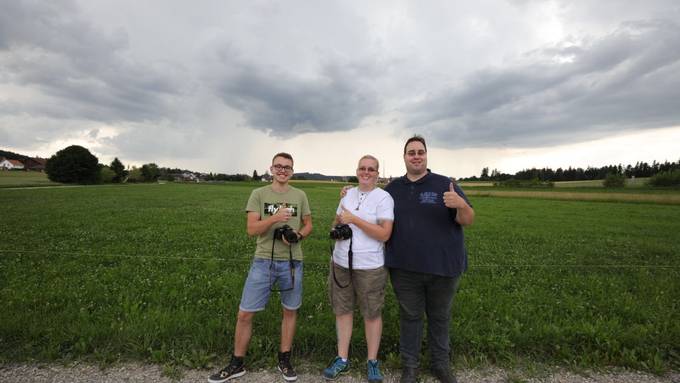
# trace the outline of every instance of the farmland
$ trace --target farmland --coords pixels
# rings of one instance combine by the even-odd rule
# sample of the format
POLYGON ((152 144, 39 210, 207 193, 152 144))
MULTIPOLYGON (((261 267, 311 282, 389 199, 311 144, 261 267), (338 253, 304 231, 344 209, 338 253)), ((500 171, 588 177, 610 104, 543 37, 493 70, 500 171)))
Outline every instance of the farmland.
MULTIPOLYGON (((152 184, 0 190, 2 218, 0 222, 0 302, 0 361, 94 360, 104 363, 120 360, 138 360, 193 367, 221 364, 231 350, 236 310, 255 241, 246 236, 244 207, 251 189, 262 184, 230 183, 215 185, 152 184)), ((680 366, 680 204, 537 199, 470 195, 478 216, 475 225, 465 230, 471 262, 453 307, 452 338, 456 364, 511 364, 527 361, 579 367, 622 366, 658 372, 680 366)), ((303 183, 312 207, 315 230, 305 242, 305 292, 294 352, 314 363, 323 364, 334 355, 334 324, 327 298, 326 278, 330 242, 326 237, 336 205, 339 185, 324 183, 303 183)), ((257 315, 249 357, 252 365, 270 365, 278 348, 280 306, 272 299, 266 311, 257 315)), ((389 288, 381 355, 391 365, 398 363, 398 308, 389 288)), ((361 328, 357 323, 351 353, 358 360, 366 353, 361 328)))
POLYGON ((22 187, 45 186, 49 186, 60 185, 51 181, 50 181, 45 173, 34 171, 0 171, 0 188, 13 187, 22 187))

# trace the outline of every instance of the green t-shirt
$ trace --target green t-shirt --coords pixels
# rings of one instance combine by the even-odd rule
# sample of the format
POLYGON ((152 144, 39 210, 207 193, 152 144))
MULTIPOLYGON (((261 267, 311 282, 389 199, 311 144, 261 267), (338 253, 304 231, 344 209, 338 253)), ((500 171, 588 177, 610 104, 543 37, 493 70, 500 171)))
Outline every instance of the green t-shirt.
MULTIPOLYGON (((302 225, 302 217, 312 214, 306 194, 302 190, 289 186, 289 190, 283 193, 275 192, 270 185, 253 190, 247 203, 246 212, 256 212, 260 214, 260 219, 265 219, 276 213, 279 208, 293 208, 293 212, 291 218, 286 222, 280 222, 271 226, 268 231, 258 236, 255 257, 271 259, 273 235, 275 229, 286 224, 298 231, 302 225)), ((280 260, 289 258, 289 246, 279 239, 274 242, 274 258, 280 260)), ((300 242, 290 245, 292 250, 293 258, 297 260, 302 260, 303 256, 300 242)))

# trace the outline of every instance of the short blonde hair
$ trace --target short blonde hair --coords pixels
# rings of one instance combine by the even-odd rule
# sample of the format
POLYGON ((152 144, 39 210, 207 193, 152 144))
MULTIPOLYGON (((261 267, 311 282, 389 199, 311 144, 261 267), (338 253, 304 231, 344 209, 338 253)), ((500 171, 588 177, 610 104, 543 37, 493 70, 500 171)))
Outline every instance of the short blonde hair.
POLYGON ((375 157, 369 154, 366 154, 360 158, 358 163, 365 159, 370 159, 375 161, 376 163, 376 170, 379 170, 379 160, 375 157))

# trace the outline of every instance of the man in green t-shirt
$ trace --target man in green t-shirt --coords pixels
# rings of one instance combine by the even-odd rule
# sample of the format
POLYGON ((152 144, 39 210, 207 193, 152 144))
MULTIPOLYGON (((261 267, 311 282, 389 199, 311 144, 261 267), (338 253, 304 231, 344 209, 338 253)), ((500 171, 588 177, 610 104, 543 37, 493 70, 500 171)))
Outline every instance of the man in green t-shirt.
POLYGON ((234 351, 230 364, 209 378, 209 383, 222 383, 245 374, 244 359, 252 333, 252 321, 255 313, 264 310, 271 291, 280 291, 283 310, 278 368, 286 381, 295 381, 297 376, 290 360, 291 349, 295 330, 297 311, 302 301, 302 252, 300 242, 312 232, 311 212, 306 195, 303 191, 289 185, 289 181, 293 174, 293 157, 287 153, 278 153, 273 158, 270 170, 273 177, 272 184, 253 190, 246 206, 247 218, 247 234, 258 237, 254 259, 244 286, 237 319, 234 344, 234 351))

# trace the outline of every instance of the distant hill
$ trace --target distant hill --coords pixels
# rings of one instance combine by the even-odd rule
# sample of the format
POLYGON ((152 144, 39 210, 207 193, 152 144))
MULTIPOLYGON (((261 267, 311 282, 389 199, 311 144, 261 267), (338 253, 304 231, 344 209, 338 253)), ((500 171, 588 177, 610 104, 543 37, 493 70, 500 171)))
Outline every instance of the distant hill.
POLYGON ((320 181, 341 180, 346 180, 349 176, 331 176, 325 175, 318 173, 312 173, 305 172, 301 173, 296 173, 293 175, 293 179, 300 180, 315 180, 320 181))
POLYGON ((28 159, 32 157, 30 157, 12 152, 8 151, 0 150, 0 157, 3 157, 7 159, 17 160, 21 160, 23 161, 28 159))

